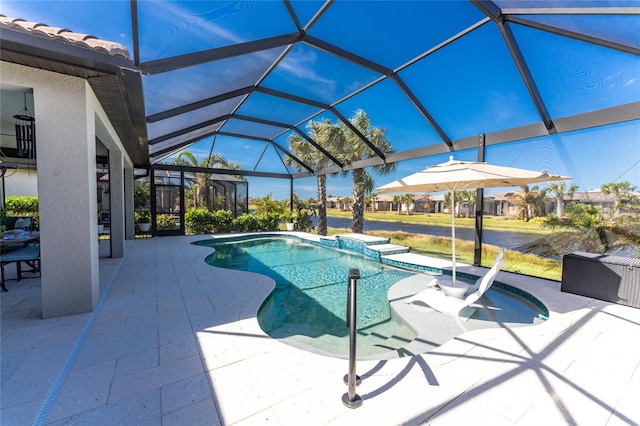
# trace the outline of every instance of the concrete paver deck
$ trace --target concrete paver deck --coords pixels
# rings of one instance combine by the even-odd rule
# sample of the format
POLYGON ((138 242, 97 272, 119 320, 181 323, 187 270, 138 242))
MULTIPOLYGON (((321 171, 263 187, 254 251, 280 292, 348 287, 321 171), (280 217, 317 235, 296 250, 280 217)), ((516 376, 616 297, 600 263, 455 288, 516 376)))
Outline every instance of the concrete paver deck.
MULTIPOLYGON (((607 425, 640 424, 640 407, 636 401, 640 390, 640 310, 561 292, 559 283, 501 272, 498 279, 533 294, 551 310, 549 320, 529 328, 478 330, 466 333, 427 353, 390 360, 357 361, 357 371, 364 381, 356 390, 363 400, 361 408, 349 409, 340 401, 347 388, 342 381, 348 361, 305 352, 268 337, 260 328, 255 315, 274 283, 262 275, 210 267, 202 261, 211 249, 188 244, 205 236, 156 238, 130 241, 124 259, 101 259, 102 303, 94 313, 40 320, 40 279, 8 282, 9 293, 2 294, 0 423, 4 425, 63 424, 241 425, 262 424, 300 425, 305 424, 394 425, 398 424, 553 425, 607 425)), ((393 255, 414 259, 417 255, 409 253, 393 255)), ((460 266, 473 273, 474 267, 460 266)))

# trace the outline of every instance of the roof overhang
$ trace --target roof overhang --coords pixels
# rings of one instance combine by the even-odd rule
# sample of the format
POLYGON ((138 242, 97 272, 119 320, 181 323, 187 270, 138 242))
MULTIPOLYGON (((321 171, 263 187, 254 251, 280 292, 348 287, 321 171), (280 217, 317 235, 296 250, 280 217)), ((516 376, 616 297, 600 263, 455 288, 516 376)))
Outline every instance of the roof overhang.
POLYGON ((91 87, 121 140, 126 151, 135 167, 145 168, 149 166, 149 154, 141 76, 139 71, 132 61, 122 56, 109 54, 98 49, 62 41, 58 38, 49 37, 43 32, 35 34, 19 30, 14 30, 3 25, 0 34, 0 60, 86 79, 91 87))

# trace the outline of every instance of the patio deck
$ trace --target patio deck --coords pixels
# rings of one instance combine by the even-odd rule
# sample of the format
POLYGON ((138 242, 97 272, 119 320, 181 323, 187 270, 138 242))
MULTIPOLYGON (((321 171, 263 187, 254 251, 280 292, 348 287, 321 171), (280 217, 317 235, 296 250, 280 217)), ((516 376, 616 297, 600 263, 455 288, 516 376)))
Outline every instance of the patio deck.
POLYGON ((100 259, 102 298, 94 313, 41 320, 39 277, 6 284, 10 292, 1 295, 1 425, 61 424, 178 425, 324 424, 375 425, 419 424, 440 425, 464 424, 487 425, 617 425, 640 424, 640 367, 640 310, 561 292, 559 283, 501 272, 497 280, 522 288, 543 301, 550 310, 550 319, 539 326, 510 329, 478 330, 461 335, 429 353, 381 361, 357 361, 357 372, 364 379, 356 392, 364 399, 361 408, 347 409, 340 399, 347 390, 342 380, 349 362, 309 353, 269 338, 260 328, 254 315, 273 286, 271 279, 255 274, 209 267, 202 261, 211 249, 187 244, 204 236, 155 238, 129 241, 124 259, 100 259))

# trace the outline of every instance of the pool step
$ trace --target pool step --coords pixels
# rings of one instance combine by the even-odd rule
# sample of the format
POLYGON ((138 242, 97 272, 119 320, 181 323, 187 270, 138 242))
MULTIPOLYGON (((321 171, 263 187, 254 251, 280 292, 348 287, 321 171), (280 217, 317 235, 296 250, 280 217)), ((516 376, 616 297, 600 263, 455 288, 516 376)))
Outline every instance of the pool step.
POLYGON ((388 244, 383 244, 369 245, 368 248, 372 250, 377 251, 382 255, 399 254, 403 253, 407 253, 411 250, 409 247, 386 243, 388 244))
POLYGON ((385 244, 389 242, 388 238, 367 235, 365 234, 359 234, 340 234, 336 235, 336 238, 346 240, 354 241, 362 243, 367 246, 372 246, 376 245, 385 244))
POLYGON ((373 236, 362 234, 341 234, 335 236, 338 241, 342 241, 339 247, 355 250, 367 255, 367 251, 376 252, 381 256, 384 255, 388 255, 408 253, 411 250, 408 247, 389 243, 389 239, 387 238, 373 236))
POLYGON ((373 359, 391 359, 399 357, 408 356, 427 352, 437 346, 416 337, 389 335, 378 333, 379 332, 368 334, 362 330, 358 331, 359 336, 362 340, 366 340, 368 346, 370 347, 369 354, 363 353, 358 353, 359 358, 364 359, 370 358, 373 359), (378 350, 372 349, 377 347, 378 350))

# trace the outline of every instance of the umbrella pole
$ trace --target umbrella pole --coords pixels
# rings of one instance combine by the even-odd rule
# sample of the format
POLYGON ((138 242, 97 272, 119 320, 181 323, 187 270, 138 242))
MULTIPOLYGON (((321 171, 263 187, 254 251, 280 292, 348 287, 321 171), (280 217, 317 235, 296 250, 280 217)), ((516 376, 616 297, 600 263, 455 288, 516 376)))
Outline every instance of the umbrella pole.
POLYGON ((453 261, 452 270, 452 280, 455 285, 456 279, 456 268, 455 235, 455 190, 451 190, 451 218, 452 224, 451 228, 452 238, 452 263, 453 261))

